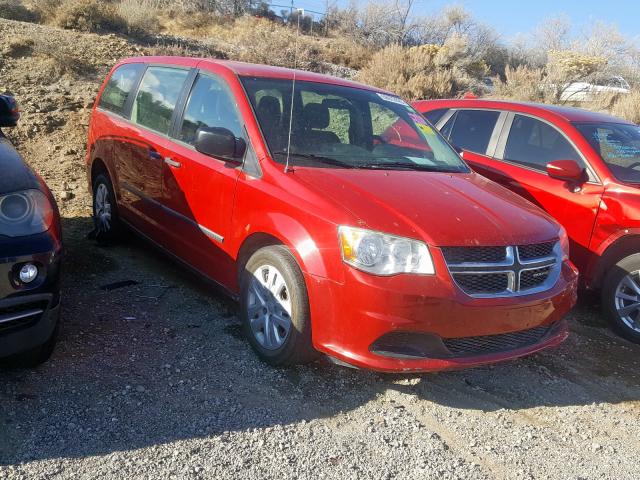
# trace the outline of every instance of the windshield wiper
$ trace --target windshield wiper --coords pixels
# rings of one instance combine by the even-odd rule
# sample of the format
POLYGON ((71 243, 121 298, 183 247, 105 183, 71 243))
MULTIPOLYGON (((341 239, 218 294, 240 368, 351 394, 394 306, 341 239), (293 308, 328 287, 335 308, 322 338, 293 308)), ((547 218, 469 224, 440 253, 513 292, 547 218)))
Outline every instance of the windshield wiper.
POLYGON ((356 168, 375 169, 395 169, 414 170, 436 172, 442 172, 446 170, 431 166, 412 163, 402 162, 381 162, 379 163, 358 164, 356 168))
MULTIPOLYGON (((299 158, 309 159, 325 164, 334 166, 338 166, 344 168, 357 168, 355 165, 337 160, 332 158, 319 155, 304 153, 289 153, 290 157, 299 158)), ((278 151, 273 153, 273 155, 281 155, 286 157, 287 153, 286 151, 278 151)))

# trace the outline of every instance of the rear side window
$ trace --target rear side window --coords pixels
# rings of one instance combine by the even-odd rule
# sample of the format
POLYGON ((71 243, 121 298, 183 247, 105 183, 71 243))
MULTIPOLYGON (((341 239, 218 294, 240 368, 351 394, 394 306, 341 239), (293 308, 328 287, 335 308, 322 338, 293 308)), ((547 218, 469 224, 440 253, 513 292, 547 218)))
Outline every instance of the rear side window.
POLYGON ((112 112, 122 115, 128 96, 135 86, 141 73, 144 68, 144 64, 127 64, 119 67, 114 71, 103 91, 102 95, 99 102, 99 107, 112 112))
POLYGON ((505 149, 504 159, 516 163, 540 170, 545 172, 547 163, 557 160, 573 160, 584 167, 584 163, 578 153, 564 136, 555 128, 542 121, 524 115, 515 115, 509 134, 505 149))
POLYGON ((427 118, 432 125, 435 125, 443 116, 449 109, 445 108, 441 109, 438 109, 425 112, 421 112, 424 117, 427 118))
POLYGON ((495 125, 500 114, 498 111, 472 110, 461 110, 457 112, 450 136, 450 142, 455 146, 474 153, 485 154, 491 138, 495 125))
POLYGON ((197 130, 203 127, 222 127, 228 129, 237 137, 244 137, 242 124, 235 101, 221 80, 208 76, 201 75, 197 79, 192 89, 185 111, 184 117, 178 138, 185 143, 194 144, 197 130))
POLYGON ((131 121, 162 134, 168 134, 171 126, 172 115, 188 74, 188 70, 164 67, 149 67, 145 73, 139 88, 131 113, 131 121))

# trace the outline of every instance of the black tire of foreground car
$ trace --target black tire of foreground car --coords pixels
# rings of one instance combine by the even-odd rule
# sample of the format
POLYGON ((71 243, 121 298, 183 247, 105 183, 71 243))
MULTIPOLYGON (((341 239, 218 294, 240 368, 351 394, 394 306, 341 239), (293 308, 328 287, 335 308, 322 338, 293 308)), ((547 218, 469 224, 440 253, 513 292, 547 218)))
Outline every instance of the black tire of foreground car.
POLYGON ((286 247, 277 245, 261 248, 252 255, 241 272, 240 285, 240 307, 244 333, 259 357, 270 365, 281 366, 306 363, 315 359, 320 354, 312 347, 310 311, 307 292, 303 275, 295 259, 286 247))
POLYGON ((621 336, 635 343, 640 343, 640 254, 633 254, 623 259, 610 269, 605 278, 602 290, 602 304, 605 315, 612 326, 621 336))
POLYGON ((105 173, 99 173, 95 178, 93 184, 93 214, 95 238, 99 241, 112 241, 118 239, 122 234, 123 228, 118 215, 116 200, 112 183, 109 178, 105 173))

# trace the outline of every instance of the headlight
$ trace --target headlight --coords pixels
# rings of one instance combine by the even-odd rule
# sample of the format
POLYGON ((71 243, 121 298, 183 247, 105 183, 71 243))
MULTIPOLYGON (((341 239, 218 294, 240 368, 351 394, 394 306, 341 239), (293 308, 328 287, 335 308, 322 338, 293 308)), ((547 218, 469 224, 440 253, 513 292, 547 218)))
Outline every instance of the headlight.
POLYGON ((46 231, 50 228, 53 221, 54 215, 53 207, 45 194, 37 190, 25 190, 27 191, 17 192, 0 196, 0 235, 14 237, 18 237, 36 234, 46 231))
POLYGON ((559 236, 560 240, 560 244, 563 256, 562 259, 563 261, 569 259, 570 253, 569 239, 565 228, 561 226, 560 234, 559 236))
POLYGON ((369 230, 345 226, 340 226, 338 232, 343 261, 356 268, 367 272, 379 275, 391 275, 401 273, 434 274, 435 272, 431 256, 428 247, 425 243, 407 238, 399 237, 369 230))

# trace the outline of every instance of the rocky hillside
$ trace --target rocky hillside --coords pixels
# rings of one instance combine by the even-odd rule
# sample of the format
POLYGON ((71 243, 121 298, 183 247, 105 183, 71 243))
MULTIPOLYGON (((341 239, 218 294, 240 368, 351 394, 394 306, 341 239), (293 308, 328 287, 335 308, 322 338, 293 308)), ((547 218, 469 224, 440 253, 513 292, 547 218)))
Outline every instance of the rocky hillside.
MULTIPOLYGON (((262 37, 266 34, 273 41, 270 22, 248 20, 233 31, 248 38, 234 39, 241 47, 222 38, 205 40, 159 33, 142 39, 115 35, 87 33, 39 24, 0 19, 0 93, 13 93, 21 105, 22 117, 19 127, 5 132, 35 170, 41 174, 53 191, 65 216, 85 215, 90 212, 90 198, 88 194, 84 168, 84 161, 88 120, 97 91, 109 70, 119 59, 130 56, 155 54, 186 55, 231 58, 254 62, 274 61, 278 64, 288 65, 291 61, 290 38, 282 38, 282 48, 274 48, 287 58, 272 58, 274 54, 262 37)), ((297 66, 340 76, 353 76, 355 70, 326 61, 317 61, 311 66, 300 60, 297 66)), ((336 55, 342 51, 333 44, 331 50, 336 55)))
POLYGON ((49 185, 57 198, 62 211, 67 217, 89 212, 91 202, 87 192, 84 165, 87 128, 90 111, 98 89, 105 75, 113 64, 122 57, 144 54, 144 48, 112 35, 100 36, 93 34, 81 33, 28 23, 0 20, 0 92, 9 92, 15 95, 20 104, 22 116, 19 126, 14 129, 5 129, 7 134, 27 160, 49 185))

